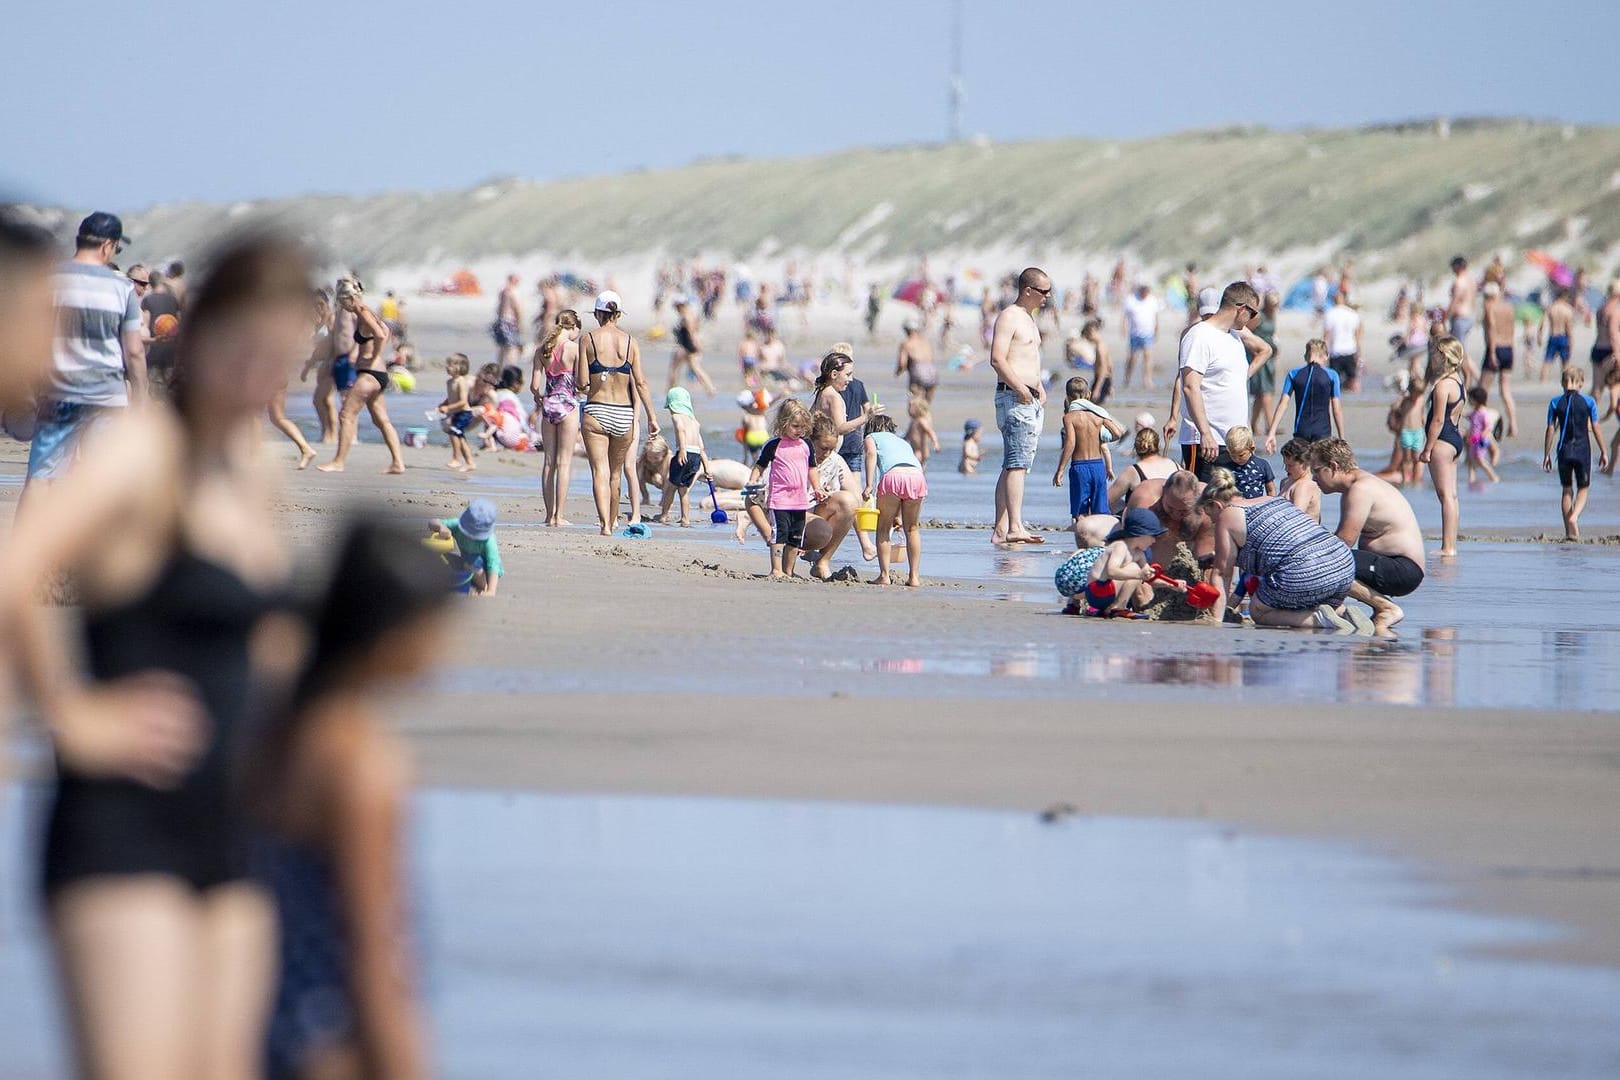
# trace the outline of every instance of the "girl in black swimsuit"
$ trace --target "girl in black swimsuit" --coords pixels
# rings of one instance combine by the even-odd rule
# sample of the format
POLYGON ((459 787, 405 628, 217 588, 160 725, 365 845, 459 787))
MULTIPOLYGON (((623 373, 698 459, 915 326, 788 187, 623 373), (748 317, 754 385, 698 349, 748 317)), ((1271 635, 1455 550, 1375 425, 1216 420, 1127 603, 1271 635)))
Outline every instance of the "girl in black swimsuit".
POLYGON ((24 587, 0 597, 0 617, 18 629, 19 672, 52 738, 58 767, 47 810, 42 877, 51 935, 83 1076, 249 1077, 258 1076, 274 934, 272 910, 264 893, 249 880, 243 814, 235 789, 235 760, 251 737, 252 704, 265 687, 263 658, 290 569, 253 456, 258 418, 285 383, 285 359, 307 345, 309 269, 299 248, 259 238, 225 251, 196 295, 177 348, 174 411, 156 405, 110 420, 71 474, 39 493, 18 521, 7 563, 9 580, 28 587, 67 573, 83 595, 82 647, 75 651, 24 587), (71 661, 82 651, 87 677, 71 661))
POLYGON ((1428 380, 1431 386, 1426 423, 1426 440, 1419 460, 1429 466, 1430 476, 1440 504, 1442 521, 1442 540, 1441 555, 1455 555, 1459 524, 1459 505, 1457 493, 1456 463, 1463 450, 1464 442, 1455 420, 1465 397, 1461 373, 1466 363, 1466 354, 1460 341, 1454 337, 1444 336, 1432 341, 1428 380))
POLYGON ((391 334, 386 324, 365 304, 362 286, 356 279, 344 279, 338 283, 337 302, 356 317, 356 328, 353 333, 356 382, 345 397, 339 417, 338 449, 331 463, 317 467, 324 472, 343 472, 347 457, 357 437, 358 416, 362 407, 367 409, 391 456, 391 463, 385 474, 401 474, 405 469, 399 439, 382 398, 389 385, 389 378, 383 358, 383 348, 391 334))

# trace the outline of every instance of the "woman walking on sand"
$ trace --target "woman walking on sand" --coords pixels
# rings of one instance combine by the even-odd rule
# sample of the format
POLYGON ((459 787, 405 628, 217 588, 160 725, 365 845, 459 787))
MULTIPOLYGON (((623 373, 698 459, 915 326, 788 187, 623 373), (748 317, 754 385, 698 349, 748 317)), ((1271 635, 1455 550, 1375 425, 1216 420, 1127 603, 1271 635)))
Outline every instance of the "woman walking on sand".
POLYGON ((353 359, 356 381, 344 399, 339 416, 338 448, 332 462, 317 467, 324 472, 341 472, 357 437, 358 415, 362 408, 367 409, 391 456, 391 462, 384 474, 402 474, 405 470, 399 439, 382 398, 389 386, 389 378, 382 352, 390 336, 388 326, 365 304, 363 287, 357 279, 348 278, 338 281, 336 296, 338 305, 355 318, 353 359))
POLYGON ((1464 449, 1464 438, 1456 422, 1466 397, 1462 375, 1467 363, 1462 343, 1456 337, 1444 336, 1433 342, 1428 374, 1429 398, 1425 429, 1425 441, 1419 460, 1429 467, 1430 476, 1440 505, 1442 524, 1441 556, 1456 556, 1460 514, 1457 490, 1457 461, 1464 449))
POLYGON ((256 702, 267 687, 279 635, 266 634, 285 602, 291 564, 254 456, 257 421, 286 382, 288 360, 308 342, 310 270, 300 249, 281 241, 256 238, 226 249, 194 296, 177 349, 173 406, 122 410, 72 473, 38 493, 12 538, 7 577, 18 583, 0 606, 5 625, 18 628, 20 673, 52 740, 57 765, 43 843, 44 905, 82 1077, 206 1077, 247 1080, 262 1075, 262 1033, 270 995, 276 920, 269 899, 250 876, 247 826, 234 782, 256 702), (83 599, 74 636, 30 596, 31 586, 69 574, 83 599))
POLYGON ((581 324, 577 313, 571 309, 560 311, 534 354, 531 391, 543 422, 540 426, 544 456, 542 483, 546 527, 560 527, 570 524, 563 518, 571 475, 573 448, 581 429, 575 373, 581 324))
POLYGON ((629 454, 635 442, 635 422, 638 405, 646 414, 649 438, 660 432, 646 383, 638 343, 618 325, 623 313, 620 296, 612 290, 601 293, 596 299, 593 312, 599 326, 578 340, 574 380, 588 389, 581 427, 592 472, 593 492, 602 536, 611 536, 618 521, 618 495, 629 454))

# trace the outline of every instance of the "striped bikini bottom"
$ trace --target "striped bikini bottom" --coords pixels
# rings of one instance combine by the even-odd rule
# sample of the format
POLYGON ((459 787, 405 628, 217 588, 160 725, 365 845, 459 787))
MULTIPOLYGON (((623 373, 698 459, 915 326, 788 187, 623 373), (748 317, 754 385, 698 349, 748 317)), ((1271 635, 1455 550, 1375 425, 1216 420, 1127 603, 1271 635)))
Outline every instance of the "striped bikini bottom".
POLYGON ((587 402, 584 406, 584 414, 594 419, 599 427, 611 438, 619 438, 630 434, 634 423, 635 409, 633 405, 607 402, 587 402))

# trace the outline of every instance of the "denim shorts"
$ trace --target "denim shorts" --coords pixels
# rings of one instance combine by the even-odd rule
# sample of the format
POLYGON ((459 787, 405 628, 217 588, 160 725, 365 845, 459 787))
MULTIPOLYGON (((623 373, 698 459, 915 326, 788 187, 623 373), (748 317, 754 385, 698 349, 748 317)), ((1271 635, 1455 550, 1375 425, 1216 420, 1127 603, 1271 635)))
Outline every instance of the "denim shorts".
POLYGON ((1003 440, 1003 469, 1030 469, 1034 462, 1038 442, 1044 423, 1044 407, 1038 402, 1020 403, 1012 390, 997 390, 994 397, 997 425, 1003 440))
POLYGON ((42 404, 30 447, 26 473, 28 479, 50 480, 61 476, 75 460, 84 434, 109 413, 110 408, 71 402, 46 401, 42 404))

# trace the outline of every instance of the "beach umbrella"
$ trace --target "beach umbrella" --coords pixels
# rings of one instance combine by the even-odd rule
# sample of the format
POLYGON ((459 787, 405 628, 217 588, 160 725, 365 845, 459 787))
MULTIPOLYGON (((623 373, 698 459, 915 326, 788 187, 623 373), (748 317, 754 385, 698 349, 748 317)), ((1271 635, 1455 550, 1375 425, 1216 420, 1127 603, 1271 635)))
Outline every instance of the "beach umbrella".
POLYGON ((1559 287, 1569 287, 1574 281, 1574 271, 1566 264, 1544 251, 1531 250, 1525 252, 1526 260, 1544 271, 1550 280, 1559 287))
POLYGON ((892 294, 892 298, 899 301, 921 306, 938 299, 939 292, 924 279, 912 279, 898 285, 892 294))

